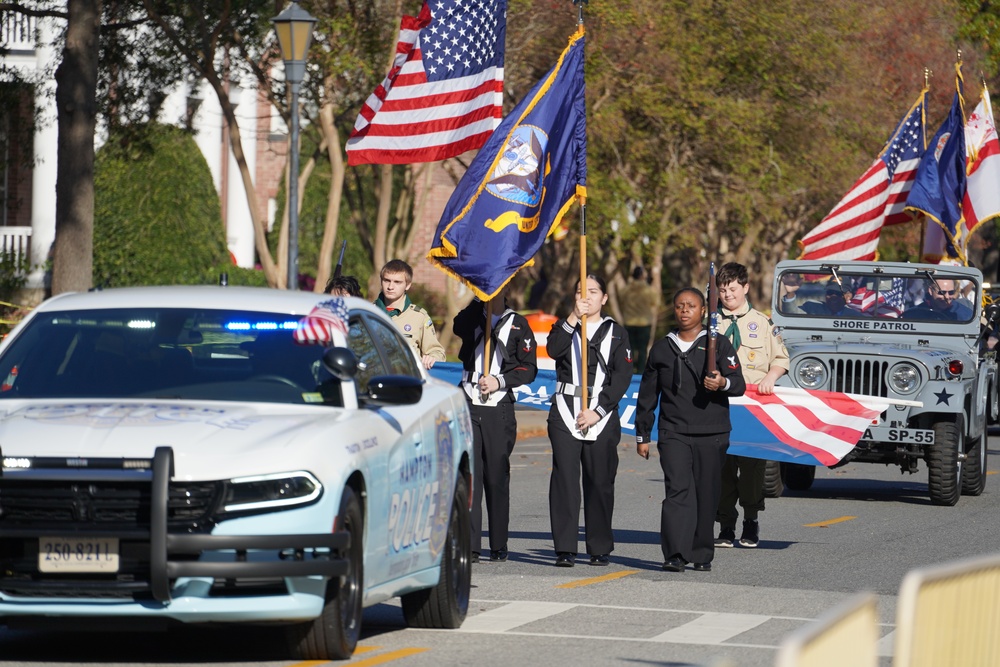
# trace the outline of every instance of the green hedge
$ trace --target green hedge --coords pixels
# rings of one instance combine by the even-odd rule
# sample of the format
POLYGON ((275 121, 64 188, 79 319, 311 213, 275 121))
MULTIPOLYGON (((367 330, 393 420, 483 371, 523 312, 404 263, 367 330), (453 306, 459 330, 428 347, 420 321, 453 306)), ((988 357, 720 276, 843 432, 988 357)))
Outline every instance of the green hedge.
POLYGON ((179 128, 152 124, 141 129, 131 128, 127 144, 114 137, 97 153, 95 166, 94 285, 102 287, 149 285, 217 283, 220 272, 228 271, 231 284, 256 284, 256 272, 232 266, 227 248, 219 201, 208 165, 191 135, 179 128))

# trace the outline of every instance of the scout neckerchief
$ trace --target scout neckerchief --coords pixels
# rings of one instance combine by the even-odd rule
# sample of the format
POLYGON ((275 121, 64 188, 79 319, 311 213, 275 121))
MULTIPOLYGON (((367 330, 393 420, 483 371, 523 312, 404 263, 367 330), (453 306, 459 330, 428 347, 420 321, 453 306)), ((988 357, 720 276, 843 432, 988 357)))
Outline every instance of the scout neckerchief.
POLYGON ((404 303, 402 309, 390 308, 387 307, 384 301, 384 296, 381 292, 375 302, 375 305, 383 309, 391 317, 395 317, 399 315, 410 307, 411 303, 408 295, 404 295, 404 303))
POLYGON ((741 345, 741 336, 737 321, 741 318, 749 313, 752 307, 748 300, 744 303, 746 310, 740 313, 731 312, 720 306, 719 312, 722 317, 730 321, 729 327, 724 335, 732 342, 734 349, 738 351, 741 345))

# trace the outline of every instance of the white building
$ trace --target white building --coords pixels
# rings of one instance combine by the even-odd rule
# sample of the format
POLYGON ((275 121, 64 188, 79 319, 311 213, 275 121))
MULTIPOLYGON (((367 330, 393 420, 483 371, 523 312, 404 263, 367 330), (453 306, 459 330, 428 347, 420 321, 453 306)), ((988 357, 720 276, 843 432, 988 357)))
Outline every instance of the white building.
MULTIPOLYGON (((0 109, 0 158, 0 251, 30 255, 29 288, 43 288, 44 266, 55 236, 57 132, 54 73, 62 54, 50 47, 65 26, 60 19, 29 17, 10 11, 0 14, 0 45, 8 52, 2 57, 5 67, 16 69, 22 79, 35 84, 24 92, 21 109, 0 109), (24 134, 17 132, 18 122, 35 111, 39 118, 29 146, 33 160, 25 160, 24 134)), ((181 89, 170 91, 162 107, 159 122, 182 125, 192 110, 195 139, 209 165, 220 200, 228 247, 238 266, 254 267, 255 252, 253 228, 243 183, 228 143, 228 132, 216 94, 206 83, 196 90, 181 89)), ((228 82, 230 99, 235 105, 246 157, 255 184, 258 207, 273 220, 274 202, 284 165, 287 142, 285 126, 263 96, 257 94, 255 82, 228 82)))

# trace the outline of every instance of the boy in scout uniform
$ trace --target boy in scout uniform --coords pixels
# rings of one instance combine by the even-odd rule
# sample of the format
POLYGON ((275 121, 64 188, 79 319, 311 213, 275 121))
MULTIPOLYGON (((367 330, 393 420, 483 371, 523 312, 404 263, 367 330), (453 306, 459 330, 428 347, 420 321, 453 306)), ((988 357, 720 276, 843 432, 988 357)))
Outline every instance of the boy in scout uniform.
POLYGON ((412 303, 407 294, 412 284, 413 270, 404 260, 394 259, 386 263, 380 273, 382 291, 374 303, 385 310, 413 349, 426 369, 430 369, 436 361, 445 361, 446 357, 444 348, 438 340, 432 320, 426 311, 412 303))
MULTIPOLYGON (((749 278, 747 268, 739 263, 727 263, 721 267, 716 277, 720 302, 720 330, 729 338, 737 352, 747 385, 757 384, 757 394, 768 395, 773 393, 775 381, 789 370, 789 356, 776 328, 766 315, 751 307, 747 299, 749 278)), ((738 515, 736 507, 738 501, 744 512, 743 528, 739 543, 742 547, 755 548, 759 540, 758 513, 764 509, 764 488, 765 460, 727 454, 722 471, 722 493, 716 520, 722 526, 714 546, 726 548, 735 546, 735 528, 738 515)))

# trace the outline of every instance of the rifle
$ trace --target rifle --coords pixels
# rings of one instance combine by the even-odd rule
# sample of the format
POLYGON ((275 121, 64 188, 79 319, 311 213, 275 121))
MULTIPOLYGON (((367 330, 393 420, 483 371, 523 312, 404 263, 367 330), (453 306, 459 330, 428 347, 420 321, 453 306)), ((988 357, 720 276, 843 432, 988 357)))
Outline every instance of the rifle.
POLYGON ((342 271, 344 256, 346 248, 347 240, 345 239, 342 244, 338 262, 336 266, 333 274, 333 278, 338 278, 342 275, 342 271))
POLYGON ((716 280, 714 262, 710 262, 710 270, 708 290, 709 330, 709 337, 707 349, 707 370, 710 375, 716 371, 716 353, 718 330, 718 302, 719 298, 716 280))

